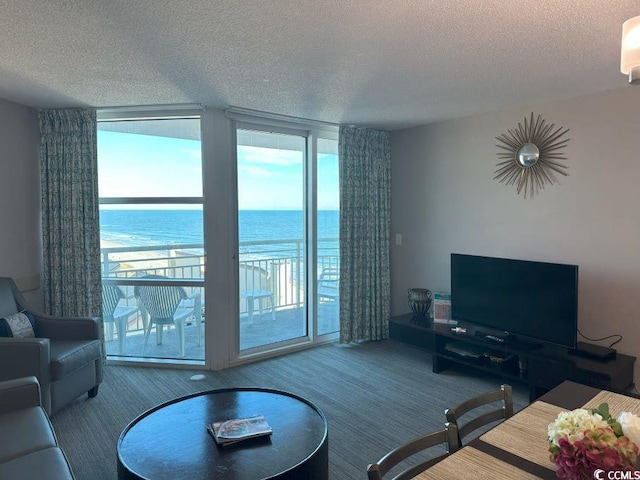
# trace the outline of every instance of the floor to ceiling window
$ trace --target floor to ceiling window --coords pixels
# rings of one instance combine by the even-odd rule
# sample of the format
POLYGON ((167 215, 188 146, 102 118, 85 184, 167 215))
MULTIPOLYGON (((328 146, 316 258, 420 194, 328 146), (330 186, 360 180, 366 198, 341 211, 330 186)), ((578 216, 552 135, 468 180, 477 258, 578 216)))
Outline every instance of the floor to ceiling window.
POLYGON ((111 358, 162 359, 176 361, 203 361, 205 348, 204 273, 205 257, 203 231, 203 186, 200 129, 200 119, 198 113, 180 114, 150 112, 144 117, 113 113, 99 115, 98 132, 98 154, 101 250, 103 275, 103 300, 107 353, 111 358))
POLYGON ((236 118, 221 110, 194 111, 123 111, 116 109, 98 114, 98 157, 104 313, 108 357, 113 360, 201 364, 217 369, 291 347, 336 340, 339 329, 339 199, 337 129, 333 127, 288 126, 236 118), (205 303, 205 277, 209 292, 205 303))
POLYGON ((238 336, 240 353, 265 350, 286 345, 317 341, 338 331, 338 284, 339 280, 338 231, 338 214, 339 208, 337 138, 320 138, 308 131, 287 130, 252 124, 240 124, 236 131, 237 144, 238 252, 238 285, 239 301, 238 336))

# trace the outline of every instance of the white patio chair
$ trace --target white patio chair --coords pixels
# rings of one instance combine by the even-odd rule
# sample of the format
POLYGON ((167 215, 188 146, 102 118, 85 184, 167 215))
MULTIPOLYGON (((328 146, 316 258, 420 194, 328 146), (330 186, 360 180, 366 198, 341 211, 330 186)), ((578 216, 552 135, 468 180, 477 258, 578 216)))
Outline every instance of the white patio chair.
POLYGON ((242 263, 239 266, 240 292, 240 298, 246 302, 246 310, 248 317, 248 323, 252 326, 256 301, 257 303, 259 312, 261 316, 265 308, 270 308, 272 318, 275 322, 275 295, 271 285, 271 277, 265 269, 255 265, 242 263), (264 305, 265 301, 269 304, 264 305))
MULTIPOLYGON (((187 319, 193 315, 197 331, 198 345, 201 344, 202 315, 201 308, 201 298, 199 293, 188 295, 183 287, 174 286, 144 285, 134 287, 134 295, 138 300, 143 316, 144 335, 143 356, 146 349, 150 332, 154 324, 156 325, 156 344, 162 344, 162 334, 164 326, 174 324, 178 336, 180 357, 185 356, 185 327, 187 319)), ((149 275, 142 279, 166 279, 166 277, 149 275)))
POLYGON ((103 321, 110 326, 115 325, 118 338, 119 353, 124 354, 126 350, 126 339, 129 320, 133 314, 137 315, 139 311, 138 306, 121 305, 121 300, 132 298, 125 295, 121 288, 115 285, 107 284, 102 284, 103 313, 103 321))
POLYGON ((318 280, 317 291, 319 302, 326 301, 338 302, 339 298, 339 288, 340 272, 338 268, 332 267, 328 267, 323 269, 318 280))

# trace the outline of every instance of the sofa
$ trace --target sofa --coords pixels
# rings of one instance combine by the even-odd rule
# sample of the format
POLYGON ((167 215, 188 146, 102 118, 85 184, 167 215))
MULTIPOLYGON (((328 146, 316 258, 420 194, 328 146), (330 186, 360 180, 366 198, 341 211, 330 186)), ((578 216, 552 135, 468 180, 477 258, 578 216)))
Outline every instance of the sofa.
POLYGON ((12 279, 7 277, 0 277, 0 366, 0 381, 29 376, 36 376, 40 385, 43 406, 48 415, 53 415, 85 393, 90 397, 96 397, 103 375, 102 323, 100 317, 57 317, 37 312, 30 307, 12 279))
POLYGON ((65 480, 75 478, 65 455, 58 443, 52 426, 41 402, 40 387, 36 377, 32 376, 0 382, 0 479, 32 479, 65 480))

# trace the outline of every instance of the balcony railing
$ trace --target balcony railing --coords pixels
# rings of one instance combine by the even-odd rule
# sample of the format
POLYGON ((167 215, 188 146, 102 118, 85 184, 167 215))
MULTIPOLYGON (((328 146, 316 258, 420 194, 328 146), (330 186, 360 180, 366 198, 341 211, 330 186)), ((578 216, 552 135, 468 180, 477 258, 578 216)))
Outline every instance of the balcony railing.
MULTIPOLYGON (((143 277, 150 275, 166 277, 166 282, 160 280, 159 284, 170 284, 184 287, 188 294, 200 293, 204 307, 204 284, 205 252, 202 244, 172 244, 166 245, 127 247, 126 246, 101 248, 101 263, 103 282, 119 285, 127 296, 126 303, 130 305, 137 304, 133 295, 133 286, 150 282, 143 277)), ((239 292, 262 290, 272 292, 273 312, 303 307, 305 297, 305 282, 304 245, 302 240, 295 239, 285 240, 240 242, 239 266, 239 292)), ((324 271, 335 270, 339 267, 338 239, 319 239, 318 246, 318 276, 324 271)), ((142 321, 140 314, 129 323, 128 334, 143 333, 142 321)), ((247 302, 240 300, 240 317, 249 314, 247 302)))

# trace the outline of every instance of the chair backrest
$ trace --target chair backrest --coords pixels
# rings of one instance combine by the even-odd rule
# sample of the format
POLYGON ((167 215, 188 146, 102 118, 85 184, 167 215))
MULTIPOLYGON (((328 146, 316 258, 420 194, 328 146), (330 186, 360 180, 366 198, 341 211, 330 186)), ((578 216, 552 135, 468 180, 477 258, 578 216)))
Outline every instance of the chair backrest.
POLYGON ((109 284, 102 284, 102 293, 103 313, 103 317, 104 321, 113 321, 113 316, 115 309, 116 309, 121 298, 125 296, 121 289, 118 286, 109 284))
POLYGON ((251 264, 240 263, 239 268, 239 291, 266 290, 271 290, 271 276, 267 270, 259 266, 251 264))
POLYGON ((452 409, 447 409, 445 413, 447 421, 457 426, 460 443, 462 444, 462 439, 470 433, 479 428, 490 423, 506 419, 513 415, 512 389, 509 385, 505 384, 497 390, 485 393, 468 400, 464 402, 452 409), (496 402, 501 402, 499 406, 494 409, 485 412, 463 423, 459 420, 465 415, 475 409, 496 402))
POLYGON ((339 288, 340 272, 338 268, 328 267, 323 269, 318 280, 318 285, 317 289, 319 298, 328 298, 335 301, 339 295, 339 288))
MULTIPOLYGON (((175 313, 182 300, 189 298, 186 292, 182 287, 170 286, 143 285, 134 287, 134 296, 138 298, 143 307, 149 314, 152 320, 172 320, 175 313)), ((147 275, 142 279, 166 279, 166 277, 153 275, 147 275)))
POLYGON ((400 472, 392 480, 406 480, 412 478, 444 458, 449 454, 455 452, 459 447, 458 435, 456 426, 446 422, 444 429, 417 438, 391 451, 385 455, 377 462, 369 465, 367 469, 368 480, 382 480, 384 475, 401 462, 422 451, 435 446, 444 444, 446 448, 446 453, 438 455, 428 460, 423 461, 400 472))

